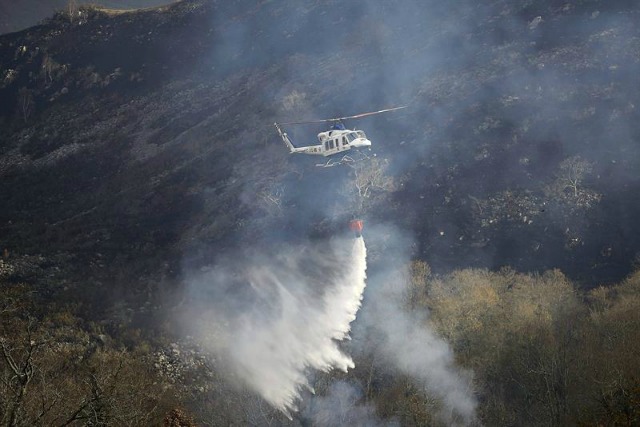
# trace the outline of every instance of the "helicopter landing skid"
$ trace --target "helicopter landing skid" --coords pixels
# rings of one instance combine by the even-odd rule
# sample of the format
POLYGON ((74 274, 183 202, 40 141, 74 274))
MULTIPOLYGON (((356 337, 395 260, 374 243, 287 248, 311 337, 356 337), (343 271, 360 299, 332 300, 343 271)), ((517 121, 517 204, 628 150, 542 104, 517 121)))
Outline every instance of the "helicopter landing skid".
POLYGON ((350 165, 363 160, 371 158, 365 154, 361 152, 357 158, 347 155, 344 156, 338 160, 334 160, 330 159, 325 163, 319 163, 314 166, 319 167, 331 167, 339 165, 350 165))

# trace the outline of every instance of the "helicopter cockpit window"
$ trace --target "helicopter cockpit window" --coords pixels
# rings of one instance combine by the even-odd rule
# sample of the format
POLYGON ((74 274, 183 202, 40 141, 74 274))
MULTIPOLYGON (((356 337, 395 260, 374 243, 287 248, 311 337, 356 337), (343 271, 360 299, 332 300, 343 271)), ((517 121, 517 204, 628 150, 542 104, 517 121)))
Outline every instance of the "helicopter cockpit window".
POLYGON ((349 143, 353 141, 355 138, 356 140, 356 134, 354 133, 350 133, 346 135, 347 140, 349 143))
POLYGON ((361 138, 366 139, 366 136, 364 132, 362 131, 357 131, 356 133, 358 138, 361 138))

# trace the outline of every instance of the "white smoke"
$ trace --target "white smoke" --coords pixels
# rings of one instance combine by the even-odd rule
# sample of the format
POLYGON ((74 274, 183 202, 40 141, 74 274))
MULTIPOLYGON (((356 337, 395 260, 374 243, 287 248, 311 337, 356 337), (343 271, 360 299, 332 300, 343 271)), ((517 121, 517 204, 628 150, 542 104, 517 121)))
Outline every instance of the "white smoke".
POLYGON ((236 376, 273 406, 286 414, 297 409, 296 404, 302 388, 312 389, 305 374, 308 369, 327 371, 335 368, 345 371, 354 366, 352 359, 339 348, 338 340, 348 337, 350 326, 360 306, 366 278, 366 250, 363 238, 353 240, 334 242, 329 246, 307 250, 302 249, 248 265, 239 273, 231 273, 225 268, 216 268, 192 282, 192 290, 204 305, 208 300, 213 307, 206 311, 208 326, 194 331, 212 352, 224 357, 236 376), (237 295, 237 286, 244 283, 249 291, 237 295))
POLYGON ((381 420, 376 414, 376 409, 374 404, 361 402, 363 394, 362 390, 358 385, 344 381, 337 380, 330 384, 326 392, 321 396, 315 396, 309 403, 307 407, 303 410, 303 414, 307 420, 311 421, 311 425, 326 426, 361 426, 374 427, 378 426, 395 427, 400 424, 395 420, 381 420))
POLYGON ((384 368, 392 372, 401 372, 412 378, 414 384, 423 388, 429 395, 440 398, 440 410, 434 415, 447 425, 473 425, 477 423, 476 413, 477 401, 473 392, 471 372, 461 370, 456 366, 453 352, 448 343, 436 334, 430 327, 427 313, 423 311, 413 311, 407 308, 406 299, 409 281, 409 274, 402 266, 406 264, 408 258, 403 252, 408 243, 398 236, 402 233, 382 227, 368 233, 375 239, 379 235, 396 236, 394 246, 386 249, 384 253, 394 253, 398 256, 393 260, 388 256, 378 262, 385 266, 370 277, 366 303, 359 315, 359 320, 353 334, 355 347, 366 354, 375 354, 377 358, 384 361, 384 368))
POLYGON ((454 355, 448 343, 438 336, 429 327, 424 315, 409 312, 402 306, 401 295, 403 289, 391 285, 388 281, 368 302, 368 310, 375 314, 375 329, 382 337, 378 350, 391 366, 409 376, 431 394, 439 397, 442 403, 442 407, 437 416, 448 425, 469 425, 474 423, 477 403, 472 388, 472 379, 469 372, 462 371, 455 366, 454 355))

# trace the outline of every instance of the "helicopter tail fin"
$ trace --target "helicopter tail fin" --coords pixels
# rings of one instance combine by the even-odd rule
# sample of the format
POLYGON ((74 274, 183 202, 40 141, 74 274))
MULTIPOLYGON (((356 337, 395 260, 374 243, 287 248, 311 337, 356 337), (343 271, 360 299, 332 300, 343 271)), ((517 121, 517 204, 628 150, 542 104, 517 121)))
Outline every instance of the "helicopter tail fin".
POLYGON ((280 136, 290 151, 292 153, 296 152, 296 147, 293 145, 286 132, 282 131, 278 123, 273 123, 276 128, 280 136))

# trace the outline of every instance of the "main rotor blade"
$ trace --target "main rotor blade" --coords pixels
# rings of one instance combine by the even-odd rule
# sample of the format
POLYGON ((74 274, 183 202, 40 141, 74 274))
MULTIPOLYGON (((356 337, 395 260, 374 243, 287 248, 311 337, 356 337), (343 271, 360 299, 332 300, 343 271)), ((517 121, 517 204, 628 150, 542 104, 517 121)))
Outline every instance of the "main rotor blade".
POLYGON ((363 113, 351 116, 343 117, 335 119, 331 119, 335 121, 349 119, 353 119, 360 118, 368 116, 397 110, 406 108, 409 106, 407 105, 403 106, 391 108, 390 108, 372 112, 363 113))
POLYGON ((301 121, 296 122, 278 123, 281 125, 290 125, 309 124, 315 124, 329 122, 333 122, 341 120, 339 119, 319 119, 321 120, 317 120, 301 121))
POLYGON ((337 118, 325 119, 314 120, 293 122, 283 123, 278 123, 281 125, 287 125, 310 124, 314 124, 330 122, 337 122, 342 120, 351 119, 355 119, 377 114, 403 109, 408 107, 408 105, 403 106, 385 109, 372 112, 363 113, 351 116, 341 117, 337 118))

